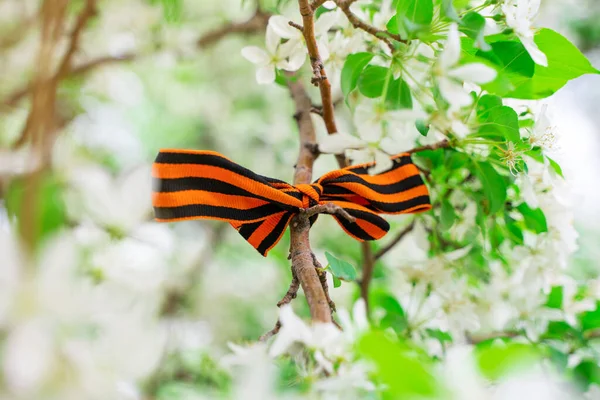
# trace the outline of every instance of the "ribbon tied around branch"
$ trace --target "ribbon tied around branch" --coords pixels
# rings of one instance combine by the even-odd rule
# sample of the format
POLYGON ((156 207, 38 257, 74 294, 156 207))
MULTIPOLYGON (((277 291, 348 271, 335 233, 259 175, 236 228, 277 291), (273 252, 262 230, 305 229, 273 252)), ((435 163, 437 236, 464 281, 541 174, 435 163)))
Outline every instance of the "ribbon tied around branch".
MULTIPOLYGON (((153 201, 156 221, 166 222, 199 219, 211 219, 227 221, 263 256, 278 243, 293 216, 319 205, 332 204, 346 212, 332 214, 344 231, 357 240, 376 240, 384 236, 389 229, 389 223, 378 214, 396 214, 415 213, 429 210, 431 206, 428 191, 416 167, 407 153, 392 156, 393 164, 389 170, 372 176, 368 170, 374 163, 357 165, 329 172, 311 184, 291 185, 283 181, 260 175, 235 163, 217 152, 188 150, 164 149, 159 152, 153 167, 154 188, 153 201)), ((311 224, 315 222, 317 215, 310 217, 311 224)))

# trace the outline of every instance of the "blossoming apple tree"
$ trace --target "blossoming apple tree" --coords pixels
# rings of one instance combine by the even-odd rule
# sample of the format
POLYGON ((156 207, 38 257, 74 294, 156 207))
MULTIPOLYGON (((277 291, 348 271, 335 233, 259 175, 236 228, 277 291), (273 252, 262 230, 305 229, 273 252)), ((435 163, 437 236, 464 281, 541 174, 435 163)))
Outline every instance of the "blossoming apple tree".
MULTIPOLYGON (((23 22, 10 28, 0 47, 7 56, 6 70, 24 67, 14 55, 28 38, 39 47, 37 58, 26 57, 27 81, 3 82, 2 111, 9 150, 1 152, 2 204, 8 222, 0 241, 4 266, 0 271, 0 345, 3 367, 0 389, 13 398, 205 398, 205 393, 234 398, 278 398, 283 391, 288 398, 511 398, 518 389, 543 399, 598 398, 600 387, 600 279, 575 279, 569 272, 569 258, 577 248, 567 173, 561 170, 560 138, 545 100, 580 75, 600 73, 572 43, 556 31, 535 25, 541 0, 288 0, 256 3, 160 1, 61 1, 7 8, 23 22), (375 160, 374 174, 390 169, 390 155, 409 151, 429 188, 433 209, 426 213, 388 220, 393 228, 380 242, 353 242, 307 223, 291 223, 289 289, 269 318, 276 326, 251 343, 230 345, 230 354, 196 359, 187 339, 203 331, 201 305, 192 306, 197 276, 207 272, 193 267, 194 263, 210 264, 209 253, 224 236, 222 228, 195 224, 193 234, 151 222, 148 157, 140 155, 143 138, 103 141, 92 133, 101 121, 116 120, 106 98, 125 105, 128 114, 140 109, 142 87, 159 85, 147 71, 175 70, 179 77, 197 73, 185 67, 201 52, 236 34, 247 44, 226 56, 209 60, 202 67, 217 74, 226 62, 241 62, 236 91, 255 90, 266 102, 276 88, 286 95, 267 104, 268 110, 279 110, 277 102, 288 101, 297 128, 278 129, 272 136, 301 146, 283 157, 295 184, 311 183, 315 161, 335 157, 339 167, 375 160), (232 21, 196 36, 197 17, 218 6, 232 21), (122 24, 134 36, 104 37, 101 32, 118 30, 112 24, 122 24), (350 291, 351 307, 335 307, 338 291, 350 291), (122 87, 100 72, 115 63, 122 87), (39 33, 22 35, 26 20, 39 24, 39 33), (304 320, 293 311, 292 303, 307 308, 304 320), (307 301, 295 299, 301 286, 307 301)), ((203 114, 193 104, 201 86, 194 80, 180 86, 174 98, 190 92, 183 109, 169 110, 180 119, 203 114)), ((223 142, 189 140, 181 144, 213 146, 224 153, 236 138, 223 142)), ((225 116, 208 111, 220 136, 227 134, 225 116)), ((215 89, 199 102, 209 108, 220 96, 215 89)), ((236 320, 243 317, 219 304, 214 310, 236 320)), ((266 159, 247 158, 255 167, 278 155, 276 145, 266 159)), ((287 287, 270 287, 280 297, 287 287)), ((221 105, 236 100, 225 95, 221 105)))

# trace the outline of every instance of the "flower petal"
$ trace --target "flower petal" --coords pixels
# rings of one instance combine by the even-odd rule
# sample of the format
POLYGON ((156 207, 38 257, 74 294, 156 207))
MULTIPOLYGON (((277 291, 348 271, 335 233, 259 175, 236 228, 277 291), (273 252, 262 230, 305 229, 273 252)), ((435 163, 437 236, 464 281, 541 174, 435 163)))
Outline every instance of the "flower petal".
POLYGON ((393 162, 388 154, 384 153, 385 152, 379 150, 375 150, 375 162, 376 164, 368 169, 369 174, 374 175, 385 172, 389 170, 393 167, 393 162))
POLYGON ((547 56, 539 49, 537 45, 534 41, 533 37, 520 36, 521 43, 522 43, 535 63, 542 66, 547 67, 548 63, 547 56))
POLYGON ((299 48, 299 49, 290 55, 288 60, 285 64, 280 67, 288 71, 297 71, 304 63, 306 59, 306 53, 303 48, 299 48))
POLYGON ((275 32, 272 26, 268 24, 266 31, 266 45, 267 51, 271 54, 276 54, 277 49, 280 43, 281 39, 275 32))
POLYGON ((461 84, 459 84, 447 78, 442 78, 438 80, 439 85, 439 89, 442 96, 450 105, 450 109, 459 109, 463 107, 467 106, 471 104, 473 100, 469 93, 466 92, 461 84))
POLYGON ((318 40, 318 45, 320 52, 320 54, 322 61, 326 61, 329 59, 330 55, 328 41, 325 35, 322 38, 318 40))
POLYGON ((472 63, 457 67, 448 72, 448 76, 456 78, 466 82, 473 82, 478 84, 482 84, 487 83, 492 81, 496 78, 497 74, 496 70, 484 64, 480 63, 472 63))
POLYGON ((269 19, 268 26, 272 27, 273 31, 282 38, 287 39, 299 38, 301 36, 301 32, 297 29, 289 25, 290 20, 284 16, 278 15, 274 15, 269 19))
POLYGON ((358 138, 353 136, 346 133, 336 133, 327 136, 320 141, 318 146, 320 152, 324 153, 335 154, 342 154, 347 149, 360 149, 365 147, 365 142, 358 138))
POLYGON ((324 35, 330 30, 337 20, 337 14, 334 12, 328 12, 321 14, 315 23, 315 35, 318 36, 324 35))
POLYGON ((323 3, 323 7, 329 10, 335 9, 336 7, 336 5, 334 1, 330 0, 323 3))
POLYGON ((257 69, 256 74, 256 79, 259 84, 270 84, 274 82, 275 80, 276 75, 275 73, 275 69, 273 65, 267 65, 257 69))
POLYGON ((439 61, 440 67, 444 70, 448 69, 457 63, 460 57, 460 53, 461 49, 460 40, 457 24, 453 23, 450 27, 448 33, 448 37, 446 41, 445 46, 442 52, 439 57, 439 61))
POLYGON ((268 54, 262 49, 256 46, 249 46, 242 48, 241 53, 244 58, 253 63, 259 65, 263 65, 268 64, 269 60, 268 54))
POLYGON ((283 305, 280 310, 280 321, 282 326, 280 331, 272 345, 269 351, 270 356, 275 357, 285 353, 289 347, 291 345, 295 342, 301 342, 310 345, 312 340, 312 331, 304 321, 294 314, 292 307, 289 305, 283 305))

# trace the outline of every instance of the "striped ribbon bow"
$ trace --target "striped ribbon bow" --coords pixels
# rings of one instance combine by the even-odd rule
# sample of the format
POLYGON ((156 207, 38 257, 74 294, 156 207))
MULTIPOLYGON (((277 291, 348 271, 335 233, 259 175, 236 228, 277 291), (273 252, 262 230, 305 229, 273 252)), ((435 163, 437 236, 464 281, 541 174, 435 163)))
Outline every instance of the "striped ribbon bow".
POLYGON ((163 149, 159 153, 153 166, 153 176, 155 180, 153 199, 156 220, 164 222, 197 219, 213 219, 227 221, 256 249, 264 256, 279 241, 292 217, 304 209, 320 204, 333 203, 355 218, 355 223, 335 214, 333 216, 345 232, 359 241, 380 239, 388 232, 390 226, 378 213, 394 214, 422 212, 431 209, 428 191, 408 153, 392 157, 393 165, 388 171, 375 175, 369 175, 368 170, 374 163, 353 166, 328 172, 312 184, 291 185, 283 181, 259 175, 235 163, 217 152, 163 149))

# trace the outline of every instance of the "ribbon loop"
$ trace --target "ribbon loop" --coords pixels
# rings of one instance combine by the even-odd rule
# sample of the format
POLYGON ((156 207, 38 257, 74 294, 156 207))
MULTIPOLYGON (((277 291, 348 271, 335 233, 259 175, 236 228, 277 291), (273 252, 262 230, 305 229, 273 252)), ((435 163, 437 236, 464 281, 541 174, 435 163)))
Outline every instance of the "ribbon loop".
POLYGON ((283 181, 259 175, 237 164, 216 152, 203 151, 163 149, 159 153, 153 166, 155 185, 153 200, 156 220, 164 222, 197 219, 214 219, 228 221, 255 248, 264 256, 278 242, 288 226, 290 219, 302 209, 330 202, 337 205, 356 218, 356 222, 352 223, 335 215, 333 216, 346 233, 358 240, 375 240, 385 236, 390 226, 379 214, 415 213, 429 210, 431 206, 427 189, 409 155, 403 154, 392 157, 393 165, 388 171, 375 175, 369 175, 368 169, 373 163, 354 166, 329 172, 312 184, 301 184, 293 186, 283 181))

